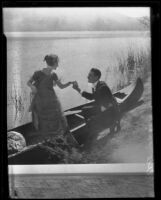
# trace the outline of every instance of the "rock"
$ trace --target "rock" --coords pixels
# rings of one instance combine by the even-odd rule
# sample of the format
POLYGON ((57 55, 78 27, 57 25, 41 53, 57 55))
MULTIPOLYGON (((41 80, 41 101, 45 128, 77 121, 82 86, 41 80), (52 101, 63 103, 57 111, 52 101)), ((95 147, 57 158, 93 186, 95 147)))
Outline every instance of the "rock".
POLYGON ((7 133, 7 143, 8 151, 8 155, 16 153, 22 150, 26 147, 26 141, 22 134, 14 131, 11 131, 7 133))

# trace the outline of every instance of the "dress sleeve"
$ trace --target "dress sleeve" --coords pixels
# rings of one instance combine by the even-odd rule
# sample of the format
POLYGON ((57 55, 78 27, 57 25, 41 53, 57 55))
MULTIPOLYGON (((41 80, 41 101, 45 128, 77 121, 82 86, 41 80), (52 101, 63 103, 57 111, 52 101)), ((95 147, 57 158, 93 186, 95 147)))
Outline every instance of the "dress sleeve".
POLYGON ((54 81, 58 81, 58 77, 56 73, 54 73, 52 74, 52 78, 54 81))
POLYGON ((35 71, 32 77, 33 81, 37 81, 38 80, 40 76, 40 72, 39 71, 35 71))

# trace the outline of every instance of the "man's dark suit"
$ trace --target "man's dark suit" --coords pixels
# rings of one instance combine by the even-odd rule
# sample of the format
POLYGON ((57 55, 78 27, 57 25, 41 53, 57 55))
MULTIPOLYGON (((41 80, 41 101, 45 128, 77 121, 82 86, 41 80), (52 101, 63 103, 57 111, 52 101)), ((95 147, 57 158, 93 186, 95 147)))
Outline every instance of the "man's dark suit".
POLYGON ((101 81, 99 81, 96 86, 95 92, 94 90, 93 93, 89 93, 84 91, 82 92, 82 96, 89 100, 95 100, 94 104, 91 106, 84 106, 82 114, 84 115, 85 119, 92 119, 91 122, 88 122, 89 124, 90 129, 92 129, 91 133, 92 132, 100 130, 105 128, 109 125, 115 121, 113 120, 119 121, 120 115, 118 105, 116 100, 111 91, 105 82, 101 81), (101 107, 103 106, 106 110, 105 111, 101 111, 101 107))
POLYGON ((102 106, 107 109, 109 109, 109 107, 113 107, 113 109, 117 114, 118 110, 118 106, 116 100, 112 94, 111 90, 109 88, 105 82, 101 81, 99 81, 96 86, 95 92, 94 90, 93 93, 89 93, 84 91, 82 92, 82 96, 89 100, 95 100, 95 102, 93 108, 96 111, 93 111, 99 114, 100 111, 101 113, 101 106, 102 106))

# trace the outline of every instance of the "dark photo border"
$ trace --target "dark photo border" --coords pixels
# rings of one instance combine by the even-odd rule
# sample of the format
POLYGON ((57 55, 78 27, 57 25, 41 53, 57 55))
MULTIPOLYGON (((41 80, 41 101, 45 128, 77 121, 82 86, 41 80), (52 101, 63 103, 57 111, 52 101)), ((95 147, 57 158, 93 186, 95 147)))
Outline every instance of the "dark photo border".
MULTIPOLYGON (((161 72, 160 61, 160 1, 123 1, 125 0, 119 1, 59 1, 22 1, 19 0, 15 1, 2 1, 1 5, 2 9, 6 7, 111 7, 109 6, 116 7, 151 7, 151 35, 152 69, 152 104, 153 110, 152 108, 153 120, 153 128, 154 162, 154 170, 155 192, 155 196, 159 196, 160 192, 158 185, 159 181, 160 181, 159 177, 160 173, 159 160, 158 150, 159 146, 158 144, 160 132, 161 132, 160 127, 159 116, 161 108, 160 104, 161 100, 160 98, 161 84, 161 80, 160 76, 161 72)), ((8 183, 9 177, 8 173, 7 150, 7 135, 6 137, 7 129, 7 109, 6 105, 7 99, 7 93, 6 89, 7 81, 7 67, 6 42, 6 38, 3 33, 3 16, 2 14, 1 33, 2 31, 1 38, 1 53, 2 57, 1 61, 0 74, 2 77, 0 78, 1 84, 0 83, 1 91, 1 124, 1 130, 2 132, 0 141, 1 155, 0 161, 1 169, 1 185, 2 185, 0 194, 2 198, 9 198, 9 192, 8 183)), ((54 177, 62 179, 63 175, 65 179, 67 176, 71 176, 71 180, 75 180, 72 174, 59 174, 57 175, 53 174, 53 178, 54 177)), ((104 176, 98 174, 97 177, 102 178, 108 174, 102 175, 104 176)), ((88 179, 89 174, 82 175, 88 179)), ((91 175, 95 180, 96 174, 91 175)), ((74 176, 82 176, 79 173, 74 176)))

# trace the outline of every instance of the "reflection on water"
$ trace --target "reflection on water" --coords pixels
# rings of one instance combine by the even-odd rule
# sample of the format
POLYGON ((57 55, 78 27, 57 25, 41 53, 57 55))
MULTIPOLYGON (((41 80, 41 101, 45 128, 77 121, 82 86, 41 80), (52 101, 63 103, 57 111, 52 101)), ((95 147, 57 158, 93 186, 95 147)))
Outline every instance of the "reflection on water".
MULTIPOLYGON (((30 99, 30 90, 26 84, 28 80, 35 70, 41 69, 46 66, 43 60, 45 55, 51 53, 59 54, 60 62, 59 67, 56 72, 61 80, 64 82, 77 80, 81 88, 91 92, 91 85, 87 83, 87 76, 88 72, 92 67, 96 67, 100 69, 102 73, 102 80, 105 80, 109 86, 113 91, 117 90, 118 86, 122 86, 127 84, 128 79, 126 74, 127 70, 121 71, 119 68, 118 60, 126 57, 130 47, 136 52, 142 49, 146 50, 150 45, 150 37, 137 37, 114 37, 104 38, 71 38, 65 39, 61 38, 57 39, 53 37, 49 38, 38 38, 34 39, 31 37, 26 40, 26 39, 10 37, 7 40, 7 96, 8 94, 7 103, 7 113, 8 129, 29 122, 31 119, 31 114, 28 110, 30 99)), ((63 110, 79 105, 88 101, 83 98, 75 91, 70 87, 62 90, 56 87, 54 88, 61 102, 63 110)))

